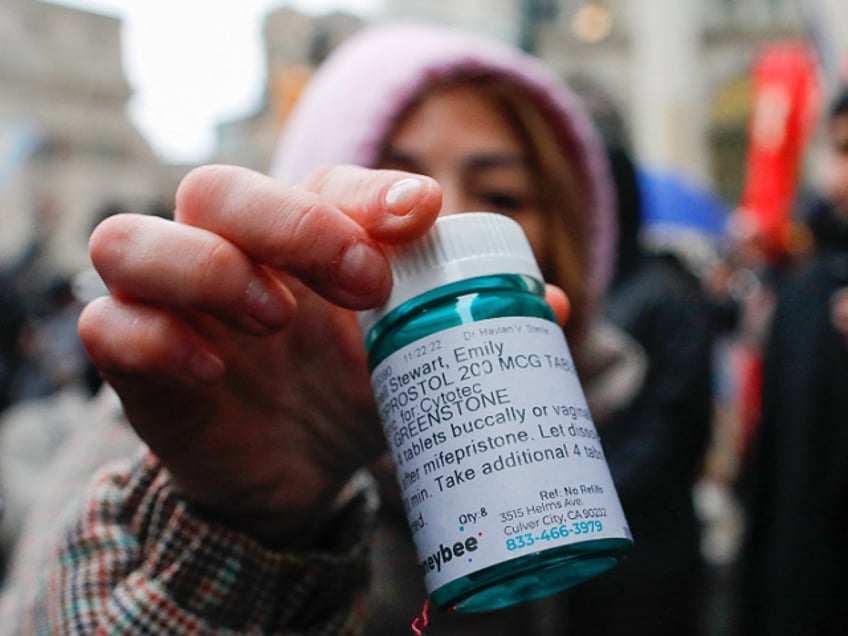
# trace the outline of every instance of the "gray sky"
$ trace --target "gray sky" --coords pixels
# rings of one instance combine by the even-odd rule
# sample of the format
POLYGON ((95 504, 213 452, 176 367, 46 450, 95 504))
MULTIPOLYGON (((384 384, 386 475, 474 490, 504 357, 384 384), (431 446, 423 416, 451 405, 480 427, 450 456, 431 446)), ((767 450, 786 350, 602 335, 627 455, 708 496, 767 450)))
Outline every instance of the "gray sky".
POLYGON ((120 17, 124 19, 123 44, 124 67, 135 94, 130 104, 130 117, 160 156, 169 161, 202 162, 213 149, 212 131, 216 121, 252 113, 258 103, 264 84, 264 56, 261 39, 261 20, 268 11, 288 5, 313 15, 340 8, 364 15, 373 15, 381 5, 380 0, 132 0, 47 0, 51 2, 120 17))

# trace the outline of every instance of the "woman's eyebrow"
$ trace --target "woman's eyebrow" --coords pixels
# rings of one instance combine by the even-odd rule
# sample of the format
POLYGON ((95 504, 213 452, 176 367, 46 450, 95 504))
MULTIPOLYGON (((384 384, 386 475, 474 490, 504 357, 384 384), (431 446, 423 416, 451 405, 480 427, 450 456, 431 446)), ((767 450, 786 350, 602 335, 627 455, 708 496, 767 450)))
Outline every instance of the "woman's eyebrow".
MULTIPOLYGON (((529 169, 529 163, 526 157, 521 153, 508 151, 492 151, 473 154, 463 159, 461 167, 463 171, 472 174, 494 169, 507 168, 514 168, 524 170, 529 169)), ((380 164, 395 166, 407 169, 421 169, 423 163, 416 154, 399 148, 390 146, 386 148, 381 157, 380 164)))
POLYGON ((381 164, 387 164, 389 163, 398 165, 415 166, 420 163, 414 154, 395 147, 389 146, 383 151, 380 161, 381 164))
POLYGON ((517 153, 501 152, 475 154, 464 160, 463 167, 467 170, 476 171, 497 168, 512 168, 512 167, 524 169, 528 168, 528 160, 522 155, 517 153))

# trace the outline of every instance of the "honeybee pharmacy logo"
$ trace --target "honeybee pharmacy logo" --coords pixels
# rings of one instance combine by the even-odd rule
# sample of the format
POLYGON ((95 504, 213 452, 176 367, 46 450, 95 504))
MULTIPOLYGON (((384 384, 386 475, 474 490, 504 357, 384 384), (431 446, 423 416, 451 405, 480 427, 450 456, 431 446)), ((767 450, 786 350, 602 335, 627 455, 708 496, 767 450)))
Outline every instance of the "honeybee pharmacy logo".
MULTIPOLYGON (((476 535, 458 539, 447 544, 440 542, 439 547, 425 559, 422 562, 422 567, 425 575, 433 571, 440 572, 448 563, 464 560, 468 562, 473 562, 473 553, 479 549, 483 533, 479 531, 476 535)), ((460 528, 461 532, 465 528, 460 528)))

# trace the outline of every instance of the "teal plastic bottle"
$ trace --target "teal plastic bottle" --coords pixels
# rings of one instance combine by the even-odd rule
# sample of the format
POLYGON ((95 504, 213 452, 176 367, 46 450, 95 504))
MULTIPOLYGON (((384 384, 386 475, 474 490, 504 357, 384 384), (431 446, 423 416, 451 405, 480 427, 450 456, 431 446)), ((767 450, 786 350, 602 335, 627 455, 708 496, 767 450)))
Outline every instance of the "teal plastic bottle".
POLYGON ((465 613, 493 610, 561 591, 614 567, 632 546, 632 539, 562 330, 544 299, 544 282, 522 227, 506 216, 476 211, 441 218, 423 239, 388 251, 394 278, 393 294, 383 307, 359 315, 369 360, 373 388, 429 595, 435 605, 465 613))

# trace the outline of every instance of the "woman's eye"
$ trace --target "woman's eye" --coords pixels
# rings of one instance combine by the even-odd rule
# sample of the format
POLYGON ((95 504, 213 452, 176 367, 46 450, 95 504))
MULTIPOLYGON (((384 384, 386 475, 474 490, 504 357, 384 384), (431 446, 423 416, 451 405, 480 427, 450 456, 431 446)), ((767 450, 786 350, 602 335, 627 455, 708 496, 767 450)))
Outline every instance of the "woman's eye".
POLYGON ((512 193, 502 192, 491 192, 489 193, 482 193, 480 199, 490 208, 494 211, 505 213, 517 213, 525 209, 529 203, 529 199, 524 196, 512 193))

